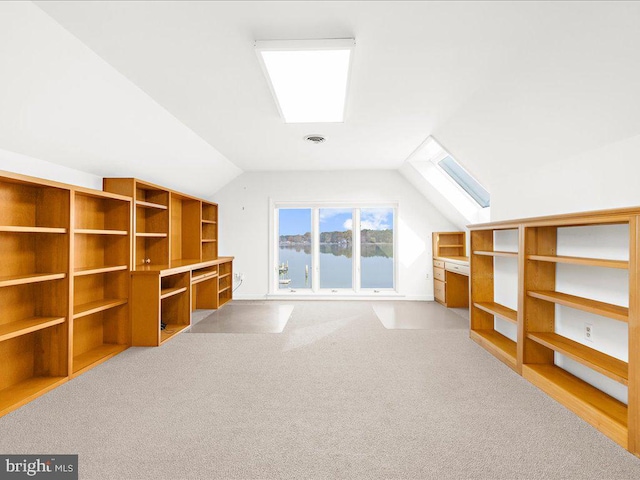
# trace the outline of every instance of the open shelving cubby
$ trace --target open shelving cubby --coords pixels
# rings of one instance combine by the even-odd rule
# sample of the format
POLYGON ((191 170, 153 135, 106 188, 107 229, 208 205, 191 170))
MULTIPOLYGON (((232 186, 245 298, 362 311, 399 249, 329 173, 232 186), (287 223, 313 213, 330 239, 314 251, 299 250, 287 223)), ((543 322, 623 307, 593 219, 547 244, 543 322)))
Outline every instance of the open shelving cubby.
POLYGON ((471 255, 472 299, 470 336, 532 383, 616 442, 637 456, 640 452, 640 208, 625 209, 569 214, 470 226, 472 251, 471 255), (517 257, 518 308, 516 312, 492 301, 494 276, 493 262, 500 257, 517 257), (518 254, 493 249, 493 232, 509 228, 518 229, 518 254), (517 324, 517 342, 507 341, 490 330, 490 315, 507 319, 517 324), (594 324, 596 332, 607 332, 594 340, 594 324))
POLYGON ((232 267, 232 262, 224 262, 219 265, 218 284, 218 289, 219 305, 220 307, 232 299, 232 280, 233 276, 232 267))
POLYGON ((68 375, 69 282, 70 260, 69 256, 70 226, 70 190, 61 185, 3 172, 0 177, 0 254, 2 261, 0 268, 0 304, 2 308, 0 319, 0 357, 3 363, 3 373, 0 377, 0 415, 7 413, 64 382, 68 375))
POLYGON ((470 331, 470 337, 485 348, 511 368, 519 372, 521 368, 517 360, 517 342, 507 336, 497 328, 500 322, 506 322, 518 326, 518 311, 495 301, 495 277, 496 259, 501 258, 518 259, 518 253, 513 251, 494 251, 495 237, 502 232, 512 232, 519 235, 517 227, 511 226, 504 228, 471 230, 471 272, 470 331))
MULTIPOLYGON (((629 372, 628 363, 598 350, 579 338, 571 338, 558 329, 558 316, 565 308, 603 317, 612 322, 629 323, 629 307, 564 292, 558 284, 559 266, 566 265, 582 274, 582 278, 575 280, 579 285, 590 278, 589 273, 604 275, 603 269, 628 270, 629 260, 559 255, 559 236, 568 229, 589 229, 621 224, 621 219, 595 219, 582 220, 575 225, 569 224, 525 227, 524 309, 526 313, 526 321, 524 325, 523 376, 587 421, 597 426, 600 431, 628 449, 628 408, 624 403, 562 367, 559 355, 625 386, 629 384, 629 372)), ((564 328, 571 332, 583 328, 583 321, 577 326, 575 321, 564 328)), ((588 321, 596 317, 587 316, 588 321)))
POLYGON ((72 345, 72 375, 77 375, 119 353, 130 346, 130 329, 128 303, 129 289, 129 271, 131 260, 130 239, 131 217, 131 199, 118 195, 93 191, 79 190, 74 193, 74 250, 72 345), (119 232, 113 234, 104 232, 119 232))
POLYGON ((201 221, 202 233, 202 261, 214 260, 218 258, 218 208, 217 204, 202 201, 202 217, 201 221))

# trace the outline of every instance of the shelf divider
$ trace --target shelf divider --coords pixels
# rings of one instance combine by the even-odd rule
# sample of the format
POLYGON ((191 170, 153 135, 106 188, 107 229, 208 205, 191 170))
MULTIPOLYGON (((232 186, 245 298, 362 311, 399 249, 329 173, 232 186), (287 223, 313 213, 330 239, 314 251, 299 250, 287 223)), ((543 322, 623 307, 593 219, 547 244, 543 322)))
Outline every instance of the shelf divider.
POLYGON ((66 278, 66 273, 33 273, 33 274, 13 276, 0 277, 0 287, 14 286, 48 281, 62 279, 66 278))
POLYGON ((127 303, 127 299, 105 299, 74 306, 74 319, 75 319, 90 315, 119 306, 123 305, 127 303))
POLYGON ((564 293, 553 291, 528 291, 527 294, 532 297, 562 305, 578 309, 624 322, 628 322, 629 310, 628 308, 564 293))
POLYGON ((529 332, 527 335, 528 338, 544 346, 564 355, 586 366, 595 370, 604 375, 625 385, 628 385, 628 363, 608 355, 555 333, 535 332, 529 332))
POLYGON ((102 235, 114 235, 125 236, 129 233, 125 230, 121 230, 99 229, 75 229, 75 233, 78 234, 102 235))
POLYGON ((497 251, 473 251, 474 256, 475 255, 487 256, 498 257, 510 257, 515 258, 519 257, 517 252, 497 251))
POLYGON ((527 260, 543 261, 547 262, 571 264, 604 267, 620 269, 628 269, 629 265, 629 261, 619 260, 613 260, 593 258, 546 255, 527 255, 527 260))
POLYGON ((16 337, 31 333, 40 330, 66 322, 66 317, 32 317, 30 318, 24 319, 6 324, 0 326, 0 342, 16 337))
POLYGON ((119 271, 128 270, 128 265, 113 265, 115 266, 94 267, 76 268, 74 272, 74 276, 80 276, 89 275, 119 271))
POLYGON ((17 233, 43 233, 64 234, 68 232, 66 228, 47 227, 25 226, 8 226, 4 225, 0 227, 0 232, 17 233))
POLYGON ((493 302, 475 302, 474 305, 475 306, 486 312, 499 317, 503 319, 512 323, 517 324, 517 311, 514 310, 500 304, 493 302))
POLYGON ((523 369, 523 376, 557 401, 592 425, 604 434, 625 448, 628 444, 628 430, 627 426, 628 410, 626 405, 622 403, 557 366, 546 364, 524 364, 523 369))

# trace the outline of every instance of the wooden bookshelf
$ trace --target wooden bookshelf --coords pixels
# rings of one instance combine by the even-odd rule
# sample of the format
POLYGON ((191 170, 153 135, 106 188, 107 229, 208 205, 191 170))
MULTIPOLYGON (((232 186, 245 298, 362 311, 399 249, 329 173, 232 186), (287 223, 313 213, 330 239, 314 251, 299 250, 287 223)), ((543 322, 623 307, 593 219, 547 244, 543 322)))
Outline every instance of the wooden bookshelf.
POLYGON ((4 415, 64 382, 68 377, 69 311, 71 259, 69 254, 71 237, 71 189, 65 185, 7 172, 0 172, 0 290, 0 357, 2 361, 2 373, 0 377, 0 415, 4 415))
POLYGON ((117 194, 84 190, 75 190, 73 199, 74 226, 73 230, 74 274, 72 279, 73 301, 71 360, 71 375, 75 376, 103 362, 127 348, 131 343, 128 301, 129 291, 129 271, 131 263, 131 199, 117 194))
POLYGON ((477 231, 471 231, 471 278, 470 337, 493 354, 511 368, 518 372, 521 372, 521 362, 518 362, 517 351, 517 342, 505 336, 497 330, 497 321, 504 321, 518 325, 518 311, 495 302, 494 281, 495 258, 509 258, 518 259, 518 252, 494 251, 494 238, 499 229, 485 229, 477 231))
MULTIPOLYGON (((499 359, 509 365, 546 393, 635 455, 640 455, 640 208, 549 216, 470 226, 471 242, 471 282, 472 300, 470 336, 499 359), (621 360, 559 333, 556 326, 556 305, 602 317, 628 325, 628 361, 621 360), (629 260, 558 255, 558 237, 564 228, 629 225, 629 260), (599 269, 628 270, 628 307, 559 291, 556 285, 557 265, 575 266, 593 274, 599 269), (518 307, 517 312, 495 303, 492 298, 494 275, 492 261, 506 252, 493 251, 493 235, 496 230, 518 229, 518 254, 507 254, 518 259, 518 307), (593 371, 628 387, 628 405, 559 366, 556 355, 561 355, 593 371), (517 342, 509 341, 490 328, 495 316, 517 324, 517 342)), ((574 230, 565 240, 574 242, 574 230)), ((576 312, 570 318, 580 318, 576 312)))
POLYGON ((190 327, 191 311, 198 309, 216 309, 231 299, 232 276, 222 279, 222 287, 219 286, 218 272, 219 264, 230 264, 225 269, 231 270, 231 259, 227 257, 220 259, 218 255, 218 205, 214 203, 141 180, 130 178, 106 178, 103 182, 103 190, 132 197, 135 206, 132 248, 134 260, 132 276, 132 343, 138 346, 158 346, 190 327), (167 324, 165 330, 161 329, 161 323, 167 324))

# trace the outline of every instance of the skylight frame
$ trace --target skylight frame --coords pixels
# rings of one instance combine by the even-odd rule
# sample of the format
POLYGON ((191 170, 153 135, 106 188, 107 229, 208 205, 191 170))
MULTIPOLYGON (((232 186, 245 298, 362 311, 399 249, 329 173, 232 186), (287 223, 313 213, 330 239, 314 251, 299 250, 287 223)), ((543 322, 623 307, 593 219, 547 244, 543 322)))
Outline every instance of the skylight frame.
POLYGON ((355 38, 336 38, 334 39, 281 40, 258 40, 254 42, 255 49, 258 60, 275 102, 280 116, 284 123, 344 123, 346 115, 349 98, 349 93, 351 81, 351 75, 355 46, 355 38), (275 87, 263 56, 262 52, 275 52, 279 51, 288 52, 313 51, 331 51, 333 50, 349 50, 349 57, 346 75, 346 82, 344 96, 344 104, 341 113, 341 120, 333 121, 318 120, 300 121, 293 121, 287 120, 275 87))

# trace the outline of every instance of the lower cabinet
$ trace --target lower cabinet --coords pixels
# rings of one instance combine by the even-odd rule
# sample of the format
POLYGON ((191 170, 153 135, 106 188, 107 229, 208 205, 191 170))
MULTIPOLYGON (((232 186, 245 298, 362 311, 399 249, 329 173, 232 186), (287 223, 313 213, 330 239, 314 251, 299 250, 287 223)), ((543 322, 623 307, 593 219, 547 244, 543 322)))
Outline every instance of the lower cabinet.
POLYGON ((159 346, 191 326, 191 312, 196 309, 217 309, 232 298, 231 281, 232 257, 224 257, 214 261, 203 262, 171 269, 162 269, 150 267, 144 267, 132 272, 131 310, 132 314, 132 346, 159 346), (220 288, 221 281, 224 287, 220 288))

